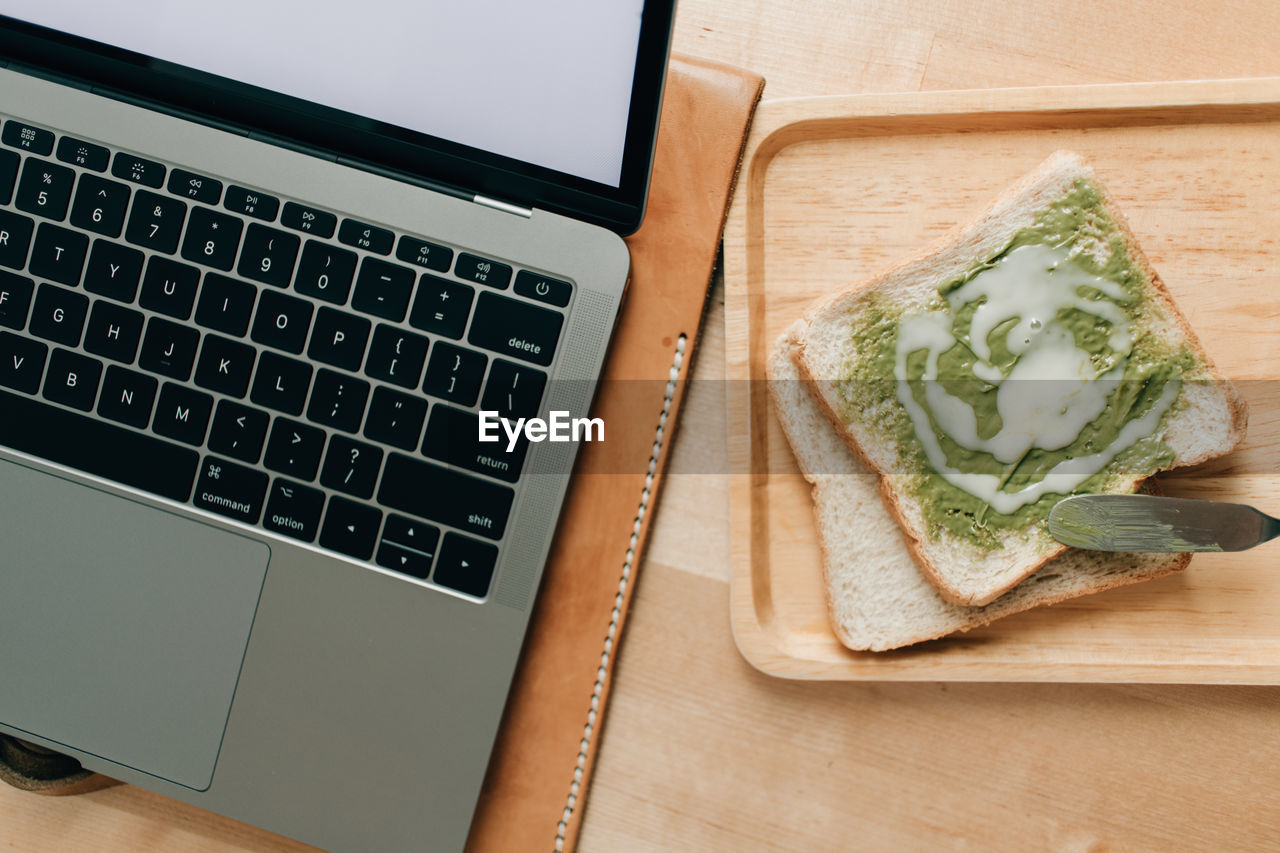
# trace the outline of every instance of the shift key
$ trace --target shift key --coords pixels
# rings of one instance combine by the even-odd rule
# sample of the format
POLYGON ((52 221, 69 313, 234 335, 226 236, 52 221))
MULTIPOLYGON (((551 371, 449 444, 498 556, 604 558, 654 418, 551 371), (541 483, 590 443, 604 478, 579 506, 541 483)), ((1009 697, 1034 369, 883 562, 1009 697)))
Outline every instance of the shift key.
POLYGON ((414 516, 454 527, 460 530, 496 540, 502 538, 514 495, 512 488, 484 481, 479 478, 394 453, 387 460, 377 501, 385 506, 414 516))
POLYGON ((552 362, 563 319, 561 313, 484 291, 480 295, 468 339, 471 344, 502 354, 545 366, 552 362))

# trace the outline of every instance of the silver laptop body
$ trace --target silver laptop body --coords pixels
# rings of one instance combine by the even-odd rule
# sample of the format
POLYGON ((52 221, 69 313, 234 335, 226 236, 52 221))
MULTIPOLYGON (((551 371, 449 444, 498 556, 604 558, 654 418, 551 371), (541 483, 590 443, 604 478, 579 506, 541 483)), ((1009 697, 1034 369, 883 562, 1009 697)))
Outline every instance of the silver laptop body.
MULTIPOLYGON (((184 321, 83 282, 47 282, 31 264, 56 264, 75 224, 74 207, 60 220, 21 210, 38 202, 45 163, 74 172, 77 192, 88 176, 129 184, 131 190, 184 200, 190 229, 198 206, 226 213, 223 206, 118 176, 114 157, 133 157, 253 192, 450 250, 569 286, 564 306, 545 301, 545 290, 487 286, 471 267, 427 270, 370 249, 299 230, 295 237, 414 270, 413 304, 438 281, 464 285, 473 297, 466 333, 455 337, 424 331, 413 311, 368 314, 355 307, 361 277, 342 304, 251 281, 259 295, 276 291, 309 304, 314 338, 323 309, 368 319, 373 336, 407 336, 481 353, 491 373, 499 362, 546 376, 537 411, 587 414, 628 278, 628 250, 615 230, 538 207, 425 189, 423 183, 341 162, 91 91, 13 61, 0 72, 0 119, 106 148, 113 159, 105 173, 67 158, 9 145, 21 158, 10 203, 0 211, 0 294, 18 278, 32 282, 23 324, 0 305, 0 361, 45 347, 48 360, 36 391, 13 387, 24 368, 0 373, 0 682, 0 730, 73 756, 89 769, 332 850, 457 850, 464 845, 576 453, 576 443, 528 443, 517 476, 489 475, 477 461, 430 456, 422 432, 413 447, 372 438, 365 420, 351 430, 313 421, 321 372, 370 387, 370 399, 424 399, 427 427, 437 406, 473 414, 484 401, 443 401, 424 391, 420 375, 412 387, 257 342, 259 317, 243 336, 211 332, 193 318, 184 321), (104 354, 91 335, 99 303, 140 314, 147 330, 173 323, 253 348, 263 371, 265 352, 311 367, 310 407, 294 415, 254 401, 272 399, 256 373, 243 396, 211 390, 196 366, 188 379, 143 368, 145 338, 132 362, 104 354), (272 421, 318 427, 326 436, 325 457, 314 478, 285 474, 263 453, 253 461, 216 452, 209 443, 223 404, 264 409, 272 421), (183 443, 100 415, 121 369, 156 379, 155 424, 170 391, 210 396, 213 426, 198 443, 183 443), (507 339, 471 330, 482 307, 500 299, 561 317, 558 335, 507 339), (375 552, 356 558, 323 545, 345 535, 323 514, 304 524, 288 517, 294 490, 324 496, 323 513, 343 502, 364 506, 349 535, 373 539, 375 552), (366 492, 350 491, 329 456, 350 447, 384 455, 366 492), (189 498, 159 495, 148 483, 170 480, 170 451, 146 456, 153 440, 172 447, 177 462, 198 456, 189 498), (18 215, 36 223, 26 267, 3 266, 5 223, 18 215), (83 334, 75 343, 42 329, 61 323, 46 296, 88 305, 83 334), (471 587, 475 556, 497 553, 494 565, 471 587), (136 479, 106 475, 138 460, 148 460, 136 479), (505 520, 480 498, 509 494, 505 520), (239 498, 245 483, 267 486, 259 503, 239 498), (89 411, 76 402, 89 381, 99 383, 89 411), (84 376, 86 359, 104 367, 98 378, 84 376), (373 510, 374 530, 355 530, 373 510)), ((86 276, 99 240, 140 251, 145 269, 158 256, 199 268, 199 301, 211 275, 240 276, 190 262, 185 247, 167 253, 129 242, 127 229, 117 239, 90 232, 86 276)), ((274 220, 240 217, 285 233, 279 213, 274 220)), ((670 7, 660 17, 664 60, 670 7)), ((474 437, 455 435, 464 454, 474 437)))

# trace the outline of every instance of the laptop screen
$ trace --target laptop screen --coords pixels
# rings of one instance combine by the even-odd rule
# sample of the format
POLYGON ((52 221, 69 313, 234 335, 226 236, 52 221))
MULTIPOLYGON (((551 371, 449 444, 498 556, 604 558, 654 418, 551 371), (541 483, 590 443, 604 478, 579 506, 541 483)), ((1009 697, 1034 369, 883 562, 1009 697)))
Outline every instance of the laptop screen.
POLYGON ((583 0, 403 2, 399 0, 311 0, 304 5, 253 0, 220 0, 216 3, 175 3, 170 0, 133 0, 125 6, 93 0, 46 0, 42 3, 0 4, 5 14, 86 38, 614 187, 619 187, 644 0, 583 0))
POLYGON ((0 64, 90 87, 100 93, 257 137, 466 196, 478 195, 593 222, 626 235, 638 227, 644 212, 676 0, 307 0, 221 0, 215 3, 133 0, 123 5, 91 0, 45 0, 39 4, 0 0, 0 64))

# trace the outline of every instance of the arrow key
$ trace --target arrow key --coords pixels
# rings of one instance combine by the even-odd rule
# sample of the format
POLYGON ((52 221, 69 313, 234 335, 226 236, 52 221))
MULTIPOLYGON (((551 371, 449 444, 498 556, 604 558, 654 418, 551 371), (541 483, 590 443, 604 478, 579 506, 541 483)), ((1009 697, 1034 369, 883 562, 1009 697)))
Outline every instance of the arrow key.
POLYGON ((434 575, 432 579, 437 584, 477 597, 484 597, 488 590, 498 555, 498 548, 490 544, 478 541, 449 531, 445 535, 434 575))
POLYGON ((339 497, 332 497, 320 536, 320 546, 366 561, 372 555, 376 541, 382 513, 374 508, 339 497))
POLYGON ((425 580, 431 571, 432 555, 410 550, 388 542, 384 539, 378 550, 376 560, 379 565, 395 571, 425 580))
POLYGON ((324 498, 323 492, 288 480, 276 479, 271 486, 263 524, 268 529, 307 542, 314 541, 318 529, 324 498))
POLYGON ((388 516, 383 535, 384 542, 390 542, 425 554, 429 557, 434 555, 439 539, 439 529, 427 523, 399 515, 393 514, 388 516))

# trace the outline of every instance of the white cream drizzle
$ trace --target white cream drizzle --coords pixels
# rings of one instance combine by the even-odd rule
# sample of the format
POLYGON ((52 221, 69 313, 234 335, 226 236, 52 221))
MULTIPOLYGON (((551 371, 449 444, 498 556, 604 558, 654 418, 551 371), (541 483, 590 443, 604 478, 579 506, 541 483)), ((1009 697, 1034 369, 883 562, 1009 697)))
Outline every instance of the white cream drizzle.
POLYGON ((926 411, 911 394, 906 367, 908 356, 923 349, 928 353, 923 376, 926 400, 937 427, 964 449, 989 453, 1002 464, 1015 465, 1031 448, 1053 451, 1070 445, 1101 414, 1122 376, 1132 345, 1129 321, 1121 307, 1110 300, 1126 296, 1120 285, 1092 275, 1068 260, 1069 250, 1041 245, 1020 246, 947 295, 948 309, 904 317, 900 322, 895 365, 898 398, 907 410, 931 466, 951 484, 984 501, 1000 514, 1009 514, 1049 493, 1069 493, 1108 464, 1123 450, 1153 433, 1180 390, 1179 381, 1167 382, 1160 397, 1144 415, 1125 424, 1111 444, 1090 455, 1063 460, 1048 471, 1044 479, 1016 491, 1003 491, 1004 477, 961 471, 949 466, 926 411), (997 386, 996 400, 1003 427, 990 438, 979 438, 977 414, 969 403, 948 393, 937 380, 938 357, 958 342, 951 330, 954 311, 978 301, 966 343, 976 357, 974 376, 997 386), (1056 319, 1063 308, 1075 308, 1112 324, 1108 345, 1118 356, 1112 368, 1099 374, 1088 352, 1076 346, 1073 334, 1056 319), (995 328, 1015 317, 1019 320, 1006 332, 1004 344, 1017 359, 1007 375, 991 359, 989 336, 995 328), (1085 287, 1095 289, 1111 299, 1092 299, 1079 293, 1085 287))

